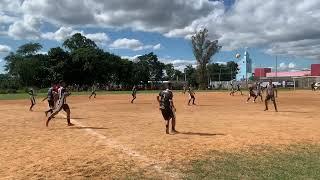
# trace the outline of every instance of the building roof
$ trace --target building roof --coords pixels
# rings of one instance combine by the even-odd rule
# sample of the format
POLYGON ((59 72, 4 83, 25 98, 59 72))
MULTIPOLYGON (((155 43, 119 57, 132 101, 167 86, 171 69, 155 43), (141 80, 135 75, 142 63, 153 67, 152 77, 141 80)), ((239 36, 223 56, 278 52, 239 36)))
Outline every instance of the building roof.
POLYGON ((277 74, 276 73, 276 72, 267 73, 266 76, 267 77, 276 77, 276 74, 278 78, 279 77, 294 77, 305 76, 309 76, 311 75, 311 71, 293 71, 291 72, 277 72, 277 74))

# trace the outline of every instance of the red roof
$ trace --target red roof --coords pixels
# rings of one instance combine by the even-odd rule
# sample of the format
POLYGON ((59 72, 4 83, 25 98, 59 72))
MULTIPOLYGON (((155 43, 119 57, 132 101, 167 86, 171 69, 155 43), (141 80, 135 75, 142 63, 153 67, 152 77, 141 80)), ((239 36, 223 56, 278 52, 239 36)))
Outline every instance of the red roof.
MULTIPOLYGON (((305 76, 309 76, 311 75, 311 71, 294 71, 290 72, 277 72, 277 77, 294 77, 305 76)), ((272 73, 268 73, 267 72, 266 77, 276 77, 276 72, 270 72, 272 73)))

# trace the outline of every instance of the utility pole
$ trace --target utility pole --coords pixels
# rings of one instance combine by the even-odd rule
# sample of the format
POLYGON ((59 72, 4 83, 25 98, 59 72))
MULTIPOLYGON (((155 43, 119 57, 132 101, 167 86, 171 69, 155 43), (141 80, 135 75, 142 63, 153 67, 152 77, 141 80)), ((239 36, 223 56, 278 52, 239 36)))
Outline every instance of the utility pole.
POLYGON ((277 79, 277 68, 278 64, 277 59, 277 55, 276 57, 276 72, 275 77, 276 75, 276 81, 277 79))

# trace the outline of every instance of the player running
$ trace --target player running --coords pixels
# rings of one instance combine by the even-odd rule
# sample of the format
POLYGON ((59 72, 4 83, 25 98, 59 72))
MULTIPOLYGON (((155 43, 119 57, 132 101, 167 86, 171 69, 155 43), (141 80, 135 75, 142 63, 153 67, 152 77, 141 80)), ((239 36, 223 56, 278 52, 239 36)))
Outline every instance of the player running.
POLYGON ((238 87, 236 88, 238 89, 234 90, 233 84, 231 84, 231 90, 230 95, 234 96, 234 93, 238 92, 242 93, 240 94, 243 95, 240 84, 235 85, 238 87))
POLYGON ((91 88, 91 95, 89 97, 90 100, 93 95, 94 95, 94 98, 96 98, 96 86, 94 83, 91 88))
POLYGON ((277 98, 277 93, 278 95, 277 91, 276 86, 272 84, 272 80, 269 80, 269 84, 266 87, 266 91, 265 106, 265 110, 263 111, 267 111, 268 109, 268 101, 271 99, 273 101, 274 107, 276 112, 278 112, 276 103, 275 98, 277 98))
POLYGON ((157 97, 157 101, 159 102, 161 112, 162 112, 163 117, 166 122, 166 134, 169 134, 169 130, 170 118, 172 122, 172 131, 170 132, 177 133, 176 128, 175 130, 176 120, 175 113, 176 109, 173 102, 173 95, 172 91, 168 90, 170 89, 168 88, 165 90, 161 91, 157 97))
POLYGON ((30 105, 29 111, 33 111, 33 109, 32 109, 36 103, 35 96, 34 98, 35 94, 33 88, 30 88, 28 92, 29 96, 30 94, 31 107, 30 105))
POLYGON ((196 105, 195 102, 195 93, 191 87, 188 88, 189 98, 188 105, 190 105, 191 99, 193 103, 191 104, 196 105))
POLYGON ((255 99, 253 100, 254 104, 257 97, 257 95, 255 91, 255 86, 254 85, 250 87, 249 88, 249 96, 246 102, 247 104, 248 102, 251 98, 251 97, 255 99))
POLYGON ((46 97, 41 101, 45 101, 47 99, 49 107, 49 110, 45 111, 45 112, 46 117, 49 112, 52 114, 53 112, 54 107, 55 109, 55 103, 54 98, 55 94, 57 94, 54 90, 54 86, 52 83, 52 85, 48 90, 47 97, 46 97))
POLYGON ((58 90, 59 98, 57 106, 53 113, 49 116, 46 122, 46 126, 48 127, 48 125, 51 119, 63 109, 67 114, 67 120, 68 126, 72 126, 75 125, 71 123, 70 120, 70 114, 71 114, 69 106, 66 101, 66 99, 70 94, 65 87, 65 83, 63 82, 60 83, 61 87, 58 90))
POLYGON ((132 96, 133 100, 132 98, 131 103, 133 103, 136 98, 137 90, 136 86, 134 85, 132 89, 132 96))

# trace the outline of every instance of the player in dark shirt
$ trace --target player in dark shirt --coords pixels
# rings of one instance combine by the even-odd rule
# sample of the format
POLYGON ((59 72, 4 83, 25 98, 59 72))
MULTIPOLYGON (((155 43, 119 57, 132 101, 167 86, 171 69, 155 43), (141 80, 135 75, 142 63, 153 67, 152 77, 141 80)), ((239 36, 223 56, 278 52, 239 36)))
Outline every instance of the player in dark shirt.
POLYGON ((271 99, 273 101, 274 107, 276 112, 278 112, 277 108, 277 104, 276 103, 275 98, 277 98, 277 93, 278 95, 277 91, 276 86, 272 84, 272 80, 269 80, 269 84, 266 87, 266 91, 265 106, 265 110, 263 111, 267 111, 268 109, 268 101, 271 99))
POLYGON ((262 103, 263 101, 262 92, 262 88, 260 83, 256 83, 256 91, 257 97, 260 96, 262 103))
POLYGON ((72 126, 75 125, 71 123, 70 120, 70 114, 71 114, 69 106, 66 101, 66 99, 70 94, 65 87, 65 83, 63 82, 61 82, 60 85, 61 85, 59 89, 58 90, 59 98, 57 106, 53 113, 49 116, 46 122, 46 126, 48 127, 48 125, 51 119, 63 109, 67 114, 67 120, 68 126, 72 126))
POLYGON ((255 86, 254 85, 250 87, 249 88, 249 96, 246 102, 247 104, 248 102, 251 98, 251 97, 255 99, 253 100, 254 104, 257 97, 255 90, 255 86))
POLYGON ((36 103, 35 99, 34 95, 35 97, 35 95, 34 91, 31 87, 28 92, 28 93, 30 96, 31 105, 29 109, 29 111, 33 111, 33 109, 32 109, 36 103))
POLYGON ((234 96, 234 92, 235 93, 239 91, 241 94, 242 95, 243 95, 242 91, 240 87, 240 84, 237 84, 236 87, 237 88, 235 91, 233 84, 231 84, 231 90, 230 95, 234 96))
POLYGON ((169 134, 169 130, 170 118, 172 122, 172 131, 170 132, 177 133, 176 128, 175 130, 176 121, 175 112, 176 110, 174 106, 173 99, 173 93, 168 88, 165 90, 161 91, 157 97, 157 101, 159 102, 161 112, 162 112, 163 117, 166 122, 166 134, 169 134))
POLYGON ((133 86, 132 91, 132 96, 133 100, 132 98, 131 103, 133 103, 136 98, 137 89, 136 86, 133 86))
POLYGON ((42 100, 43 101, 45 101, 47 99, 49 107, 49 110, 45 111, 45 112, 46 117, 49 112, 52 114, 53 112, 53 110, 55 106, 54 98, 56 93, 55 93, 54 89, 54 85, 52 85, 48 90, 47 97, 42 100))

